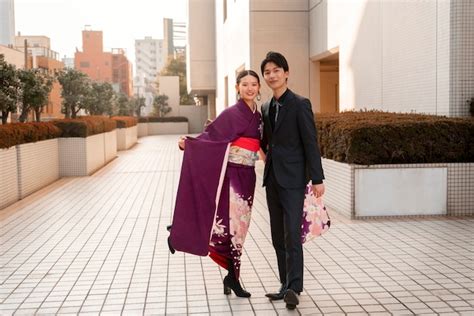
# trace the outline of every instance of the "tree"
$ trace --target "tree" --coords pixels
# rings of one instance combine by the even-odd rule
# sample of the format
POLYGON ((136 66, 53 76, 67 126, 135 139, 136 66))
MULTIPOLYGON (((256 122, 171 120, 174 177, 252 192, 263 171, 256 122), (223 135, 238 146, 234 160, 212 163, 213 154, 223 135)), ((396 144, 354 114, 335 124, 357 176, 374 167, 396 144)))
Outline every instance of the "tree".
POLYGON ((62 110, 65 114, 66 118, 75 118, 80 109, 84 107, 87 98, 90 92, 90 81, 86 74, 76 70, 72 69, 68 69, 60 72, 58 76, 58 80, 62 86, 61 94, 63 101, 63 108, 62 110))
POLYGON ((168 101, 169 97, 165 95, 161 94, 154 97, 153 104, 154 110, 154 114, 158 116, 158 117, 162 117, 164 116, 171 111, 171 109, 168 104, 168 101))
POLYGON ((160 75, 165 76, 179 76, 179 84, 180 100, 180 104, 194 104, 194 100, 192 96, 187 93, 186 72, 186 64, 184 55, 179 55, 176 59, 170 58, 167 64, 160 73, 160 75))
POLYGON ((122 93, 120 93, 117 98, 117 110, 118 110, 117 114, 120 116, 126 116, 133 115, 134 110, 133 109, 133 105, 132 100, 128 98, 128 96, 122 93))
POLYGON ((18 102, 21 96, 20 84, 17 71, 14 65, 12 65, 6 62, 3 54, 0 54, 0 109, 2 116, 2 124, 6 124, 10 112, 16 112, 18 102))
POLYGON ((20 122, 24 122, 28 119, 28 115, 31 110, 35 111, 37 121, 40 121, 40 116, 42 108, 47 104, 49 95, 52 88, 53 78, 46 73, 38 69, 23 69, 18 71, 18 74, 22 91, 21 102, 21 113, 19 119, 20 122))
POLYGON ((84 104, 83 108, 91 115, 102 115, 104 114, 113 115, 114 111, 115 93, 111 84, 106 82, 92 82, 89 87, 90 91, 86 95, 84 99, 84 104))
POLYGON ((133 112, 135 112, 138 117, 142 116, 141 115, 141 108, 145 107, 145 99, 146 98, 137 96, 138 97, 133 97, 131 101, 130 101, 132 106, 133 112))

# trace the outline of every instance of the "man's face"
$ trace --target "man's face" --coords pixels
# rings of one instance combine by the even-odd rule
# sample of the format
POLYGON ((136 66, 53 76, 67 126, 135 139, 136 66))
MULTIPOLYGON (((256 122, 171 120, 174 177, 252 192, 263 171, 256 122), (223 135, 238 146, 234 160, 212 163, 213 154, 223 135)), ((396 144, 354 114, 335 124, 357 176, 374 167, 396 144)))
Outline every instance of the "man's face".
POLYGON ((277 90, 282 87, 286 86, 288 75, 289 77, 289 72, 285 72, 283 68, 278 66, 274 63, 273 62, 269 62, 264 66, 264 70, 263 75, 266 82, 269 87, 273 90, 277 90))

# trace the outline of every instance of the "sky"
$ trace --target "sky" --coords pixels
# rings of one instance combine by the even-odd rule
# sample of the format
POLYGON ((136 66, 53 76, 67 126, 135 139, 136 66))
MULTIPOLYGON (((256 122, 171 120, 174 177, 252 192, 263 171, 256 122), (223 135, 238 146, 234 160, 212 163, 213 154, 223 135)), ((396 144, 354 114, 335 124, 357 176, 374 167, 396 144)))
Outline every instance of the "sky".
POLYGON ((134 39, 143 39, 146 35, 158 39, 163 39, 163 18, 171 18, 176 22, 186 22, 187 16, 187 0, 14 0, 15 6, 15 33, 21 32, 21 35, 41 35, 48 36, 51 41, 51 49, 59 53, 59 57, 73 57, 76 48, 82 51, 82 32, 87 24, 90 30, 103 31, 104 50, 109 51, 113 48, 125 48, 127 56, 132 63, 134 63, 134 39))

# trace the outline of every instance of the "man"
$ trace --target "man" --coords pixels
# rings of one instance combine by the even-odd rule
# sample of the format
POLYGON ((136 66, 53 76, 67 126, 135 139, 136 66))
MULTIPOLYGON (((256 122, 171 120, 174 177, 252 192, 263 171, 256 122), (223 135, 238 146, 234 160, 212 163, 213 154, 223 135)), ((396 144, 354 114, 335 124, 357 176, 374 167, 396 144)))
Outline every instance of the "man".
POLYGON ((278 292, 265 294, 271 300, 284 300, 288 309, 294 309, 299 303, 298 295, 303 291, 303 253, 301 241, 301 223, 306 185, 311 179, 314 194, 318 197, 324 195, 323 173, 320 154, 316 136, 316 131, 311 104, 309 100, 294 93, 288 89, 287 83, 289 75, 289 69, 287 61, 282 54, 275 52, 269 52, 261 64, 261 71, 266 82, 273 92, 273 98, 262 105, 264 128, 262 140, 262 148, 266 154, 266 160, 263 184, 266 188, 267 203, 269 207, 272 241, 276 253, 281 287, 278 292))

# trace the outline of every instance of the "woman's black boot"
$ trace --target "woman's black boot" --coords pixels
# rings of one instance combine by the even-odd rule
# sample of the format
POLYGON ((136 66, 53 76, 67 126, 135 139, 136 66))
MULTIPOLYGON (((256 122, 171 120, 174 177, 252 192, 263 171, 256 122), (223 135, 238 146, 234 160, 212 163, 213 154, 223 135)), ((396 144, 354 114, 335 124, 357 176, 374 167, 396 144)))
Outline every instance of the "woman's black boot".
POLYGON ((233 268, 233 264, 229 265, 229 271, 228 275, 224 278, 223 282, 224 288, 224 294, 228 295, 231 294, 231 290, 234 291, 235 295, 239 297, 250 297, 251 295, 250 293, 244 290, 241 286, 240 282, 235 277, 234 271, 233 268))
POLYGON ((167 240, 168 245, 169 249, 169 250, 171 253, 172 254, 176 253, 175 252, 175 250, 172 246, 170 241, 170 237, 168 237, 167 240))

